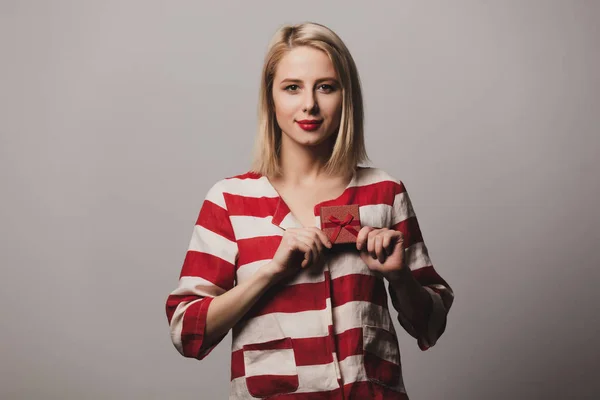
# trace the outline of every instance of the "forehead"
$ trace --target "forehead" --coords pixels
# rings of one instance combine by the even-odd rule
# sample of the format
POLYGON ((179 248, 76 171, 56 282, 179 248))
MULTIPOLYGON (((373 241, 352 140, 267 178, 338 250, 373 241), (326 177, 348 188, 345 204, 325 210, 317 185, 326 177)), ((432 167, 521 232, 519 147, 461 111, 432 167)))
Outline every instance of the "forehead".
POLYGON ((287 78, 292 79, 311 80, 326 77, 337 77, 333 64, 326 53, 320 50, 306 46, 302 46, 294 48, 286 53, 279 62, 275 74, 275 81, 282 80, 287 78))

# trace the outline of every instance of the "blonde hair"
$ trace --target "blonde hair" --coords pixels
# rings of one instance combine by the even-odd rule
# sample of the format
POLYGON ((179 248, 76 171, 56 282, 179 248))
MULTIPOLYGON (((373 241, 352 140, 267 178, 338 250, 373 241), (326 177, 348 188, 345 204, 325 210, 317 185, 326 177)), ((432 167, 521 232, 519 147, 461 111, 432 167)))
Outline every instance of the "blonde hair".
POLYGON ((280 174, 280 149, 282 132, 276 121, 272 91, 275 73, 279 62, 287 52, 296 47, 307 46, 323 51, 328 55, 339 78, 342 91, 342 108, 340 124, 331 155, 325 166, 326 172, 334 175, 343 174, 355 170, 358 164, 368 160, 365 147, 363 127, 364 115, 361 87, 357 69, 351 54, 341 39, 330 29, 320 24, 308 22, 296 25, 286 25, 278 29, 271 40, 264 61, 261 80, 258 109, 258 130, 255 144, 252 171, 267 176, 275 176, 280 174))

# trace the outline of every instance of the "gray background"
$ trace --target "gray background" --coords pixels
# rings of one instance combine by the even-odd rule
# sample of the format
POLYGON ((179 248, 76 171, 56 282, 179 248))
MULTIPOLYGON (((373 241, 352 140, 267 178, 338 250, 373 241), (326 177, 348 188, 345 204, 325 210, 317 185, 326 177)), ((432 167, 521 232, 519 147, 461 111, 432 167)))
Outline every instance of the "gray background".
POLYGON ((311 20, 329 25, 346 41, 359 67, 365 93, 367 149, 374 164, 406 182, 435 266, 457 292, 446 332, 435 347, 422 353, 405 331, 399 331, 405 380, 411 399, 584 399, 599 391, 598 244, 600 81, 600 1, 487 1, 303 2, 213 3, 194 1, 0 1, 0 97, 1 261, 0 399, 226 399, 229 376, 229 337, 203 362, 181 357, 170 342, 164 304, 168 293, 174 289, 201 202, 210 186, 221 178, 247 171, 255 130, 259 74, 268 40, 280 24, 311 20))

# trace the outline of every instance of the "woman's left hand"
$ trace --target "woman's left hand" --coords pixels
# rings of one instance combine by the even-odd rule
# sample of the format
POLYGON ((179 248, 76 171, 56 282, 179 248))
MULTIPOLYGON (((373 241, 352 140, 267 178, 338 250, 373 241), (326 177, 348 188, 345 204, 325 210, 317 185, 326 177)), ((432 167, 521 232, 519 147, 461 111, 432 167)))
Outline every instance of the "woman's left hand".
POLYGON ((365 226, 359 231, 356 244, 357 248, 360 252, 360 256, 370 270, 381 275, 390 281, 401 279, 406 277, 407 273, 410 273, 409 268, 405 266, 404 253, 404 238, 401 232, 384 228, 376 228, 365 226))

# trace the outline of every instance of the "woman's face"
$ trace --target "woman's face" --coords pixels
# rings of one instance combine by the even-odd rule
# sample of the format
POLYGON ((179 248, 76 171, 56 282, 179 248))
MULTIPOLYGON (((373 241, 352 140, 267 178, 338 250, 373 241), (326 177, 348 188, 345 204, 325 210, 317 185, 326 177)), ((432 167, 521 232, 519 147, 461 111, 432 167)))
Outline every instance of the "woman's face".
POLYGON ((284 136, 282 140, 290 139, 295 142, 302 145, 313 146, 320 144, 337 132, 340 123, 342 100, 342 90, 336 73, 332 63, 325 52, 306 46, 301 46, 290 50, 280 61, 276 69, 273 85, 273 97, 277 122, 284 136))

